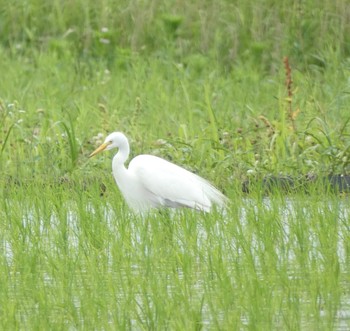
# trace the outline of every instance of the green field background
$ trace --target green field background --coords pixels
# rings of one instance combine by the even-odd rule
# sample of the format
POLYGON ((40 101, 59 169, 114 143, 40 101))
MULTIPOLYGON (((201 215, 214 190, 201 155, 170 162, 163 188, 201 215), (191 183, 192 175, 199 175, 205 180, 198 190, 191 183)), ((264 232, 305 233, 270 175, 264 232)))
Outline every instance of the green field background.
POLYGON ((0 82, 1 100, 1 164, 5 174, 26 176, 61 176, 73 171, 80 172, 85 165, 86 154, 94 148, 93 137, 117 130, 125 132, 132 141, 132 152, 158 152, 178 162, 209 169, 215 167, 227 178, 229 173, 240 179, 252 174, 271 173, 346 173, 348 166, 348 129, 350 38, 349 7, 346 1, 326 1, 318 5, 313 1, 216 1, 76 1, 17 1, 1 4, 1 34, 0 45, 2 78, 0 82), (287 88, 284 60, 287 56, 293 83, 287 88))

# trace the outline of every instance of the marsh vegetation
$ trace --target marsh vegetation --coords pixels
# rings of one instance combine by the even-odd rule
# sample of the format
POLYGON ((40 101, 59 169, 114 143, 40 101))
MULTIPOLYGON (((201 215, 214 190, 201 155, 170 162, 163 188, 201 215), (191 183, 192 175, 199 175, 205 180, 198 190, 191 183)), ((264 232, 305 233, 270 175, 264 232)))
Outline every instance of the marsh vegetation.
POLYGON ((349 174, 350 40, 350 5, 343 0, 324 1, 316 6, 312 1, 191 1, 81 1, 31 1, 1 2, 0 72, 0 196, 0 328, 30 330, 46 329, 215 330, 347 330, 350 326, 350 229, 348 196, 338 194, 317 180, 306 190, 300 185, 287 192, 276 185, 266 193, 261 184, 267 176, 290 178, 323 178, 349 174), (229 197, 231 203, 226 213, 201 214, 189 210, 153 214, 143 220, 130 213, 113 181, 110 165, 111 154, 90 161, 87 156, 102 142, 106 134, 118 130, 131 138, 132 156, 147 153, 163 157, 209 179, 229 197), (242 192, 242 182, 251 181, 249 194, 242 192))

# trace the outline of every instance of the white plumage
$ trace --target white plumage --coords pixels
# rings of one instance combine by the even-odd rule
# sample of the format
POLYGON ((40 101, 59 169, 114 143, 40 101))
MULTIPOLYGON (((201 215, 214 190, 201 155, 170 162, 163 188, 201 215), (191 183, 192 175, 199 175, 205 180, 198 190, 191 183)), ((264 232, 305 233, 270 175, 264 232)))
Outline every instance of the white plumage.
POLYGON ((107 136, 104 143, 89 156, 91 157, 104 150, 109 150, 115 148, 119 148, 119 152, 114 156, 112 163, 113 175, 121 192, 129 206, 136 212, 145 212, 152 208, 160 208, 165 207, 176 208, 185 207, 195 209, 200 211, 209 212, 215 203, 219 208, 224 208, 228 200, 223 194, 207 181, 199 176, 190 172, 183 168, 156 156, 148 155, 139 155, 130 162, 128 170, 124 164, 129 156, 130 149, 128 141, 125 135, 119 132, 114 132, 107 136))

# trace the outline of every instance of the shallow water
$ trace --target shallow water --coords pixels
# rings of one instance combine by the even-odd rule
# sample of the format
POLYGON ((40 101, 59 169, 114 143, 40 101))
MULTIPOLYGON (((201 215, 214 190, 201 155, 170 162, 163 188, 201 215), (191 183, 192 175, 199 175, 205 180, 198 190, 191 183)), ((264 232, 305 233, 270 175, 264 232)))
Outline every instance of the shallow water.
MULTIPOLYGON (((336 258, 341 273, 349 276, 349 246, 348 241, 349 217, 349 208, 346 201, 324 203, 320 201, 317 211, 320 216, 320 221, 316 223, 314 217, 315 209, 311 210, 292 199, 275 202, 267 197, 260 203, 253 199, 245 199, 234 215, 239 218, 239 229, 232 225, 232 219, 228 216, 208 225, 204 216, 200 215, 196 224, 182 220, 186 226, 193 227, 193 233, 188 233, 196 239, 190 243, 200 254, 210 255, 218 248, 207 244, 214 239, 220 241, 217 246, 232 250, 232 254, 225 252, 225 265, 237 263, 237 259, 247 254, 245 247, 249 247, 249 252, 258 281, 265 283, 267 275, 264 263, 264 251, 269 249, 263 246, 272 244, 263 241, 265 234, 277 236, 278 243, 272 242, 276 262, 275 266, 286 271, 289 282, 297 282, 305 275, 296 261, 301 258, 299 244, 296 243, 298 231, 308 245, 307 262, 322 261, 326 258, 324 244, 330 244, 322 241, 322 216, 327 210, 334 218, 326 221, 338 222, 338 231, 334 234, 331 256, 336 258), (247 245, 242 244, 247 234, 247 245), (228 235, 226 231, 232 231, 232 236, 228 235), (269 225, 269 215, 273 216, 269 225)), ((116 270, 116 245, 109 242, 94 242, 95 231, 99 231, 99 227, 83 220, 76 208, 68 209, 59 215, 52 213, 48 219, 38 217, 38 211, 28 209, 22 221, 22 226, 27 235, 22 238, 37 238, 39 242, 29 241, 24 244, 28 251, 44 247, 48 254, 66 254, 70 257, 79 257, 84 249, 90 250, 92 244, 97 246, 93 249, 100 250, 96 257, 102 256, 105 266, 101 272, 110 272, 116 283, 130 282, 130 279, 144 280, 145 268, 144 261, 135 255, 139 254, 144 259, 157 257, 155 250, 160 248, 168 258, 169 248, 176 246, 176 253, 186 255, 189 247, 184 230, 170 227, 176 225, 176 213, 162 227, 170 233, 164 233, 164 247, 155 247, 152 243, 152 234, 154 223, 140 220, 132 216, 119 214, 109 205, 97 211, 92 204, 85 208, 93 221, 101 221, 110 235, 121 245, 128 245, 128 248, 120 247, 125 256, 119 270, 116 270), (81 235, 91 231, 91 243, 84 242, 81 235), (65 241, 63 246, 54 238, 61 238, 63 230, 65 241), (124 261, 130 257, 130 265, 124 261), (122 229, 124 221, 126 232, 122 229), (66 223, 62 229, 62 220, 66 223)), ((189 286, 197 298, 205 297, 208 291, 205 277, 200 274, 203 257, 194 255, 193 263, 199 266, 188 285, 185 278, 190 276, 184 271, 184 266, 178 267, 176 274, 177 281, 185 286, 189 286)), ((335 312, 333 326, 335 330, 348 330, 350 325, 350 296, 348 290, 341 295, 339 304, 334 308, 335 312)), ((209 329, 214 324, 226 319, 226 311, 212 308, 209 301, 203 301, 201 309, 202 326, 209 329)), ((131 328, 137 328, 147 320, 142 309, 145 301, 149 300, 149 311, 155 310, 150 293, 145 300, 145 294, 136 289, 134 297, 138 319, 130 318, 131 328)), ((16 265, 16 242, 5 236, 2 240, 2 250, 8 269, 16 265)), ((163 274, 166 278, 173 262, 164 259, 152 272, 158 276, 163 274)), ((51 270, 41 270, 44 287, 54 287, 57 281, 51 270)), ((84 287, 84 281, 94 281, 89 272, 89 265, 80 270, 76 286, 84 287)), ((125 285, 117 285, 115 287, 115 300, 122 302, 128 300, 125 285)), ((84 320, 82 298, 75 293, 72 300, 82 322, 84 320)), ((165 290, 171 298, 179 289, 170 278, 165 290)), ((241 324, 248 326, 252 323, 251 315, 241 313, 241 324)), ((321 303, 319 313, 321 318, 329 318, 330 312, 321 303)), ((9 290, 13 300, 17 299, 16 287, 18 283, 14 282, 9 290)), ((307 329, 311 322, 304 316, 300 324, 303 329, 307 329)), ((346 289, 350 287, 350 282, 343 276, 342 288, 346 289)), ((299 303, 301 307, 310 305, 306 292, 304 302, 299 303)), ((317 271, 327 267, 327 263, 315 266, 317 271)), ((271 272, 278 274, 278 269, 271 272)), ((112 317, 109 323, 114 323, 112 317)), ((103 293, 107 296, 113 294, 103 293)))

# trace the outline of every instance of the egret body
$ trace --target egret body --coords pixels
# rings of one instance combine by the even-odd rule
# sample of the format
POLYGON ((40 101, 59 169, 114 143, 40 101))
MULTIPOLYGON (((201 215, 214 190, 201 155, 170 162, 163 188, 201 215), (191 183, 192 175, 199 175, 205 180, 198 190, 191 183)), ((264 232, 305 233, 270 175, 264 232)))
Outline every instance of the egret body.
POLYGON ((214 204, 220 208, 224 208, 228 200, 223 194, 207 181, 201 177, 183 168, 161 158, 150 155, 140 155, 131 160, 128 168, 125 167, 125 163, 129 156, 130 149, 128 140, 124 134, 120 132, 114 132, 107 136, 103 144, 90 154, 91 157, 104 150, 119 149, 118 153, 114 156, 112 163, 112 169, 114 178, 121 192, 127 203, 134 211, 142 213, 154 208, 160 208, 164 207, 175 208, 187 207, 200 211, 209 212, 214 204))

